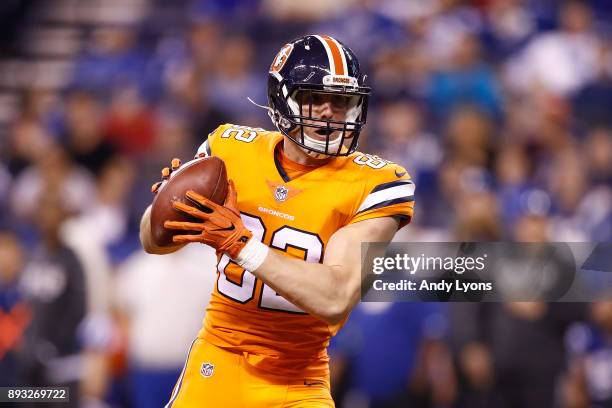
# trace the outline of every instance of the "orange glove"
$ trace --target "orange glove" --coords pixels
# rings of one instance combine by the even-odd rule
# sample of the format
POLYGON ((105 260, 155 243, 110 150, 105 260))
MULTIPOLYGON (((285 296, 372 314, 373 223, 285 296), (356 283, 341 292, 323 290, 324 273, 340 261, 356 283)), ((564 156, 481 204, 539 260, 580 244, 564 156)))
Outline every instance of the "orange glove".
POLYGON ((186 197, 197 205, 191 206, 178 201, 173 201, 173 208, 203 221, 197 222, 166 221, 163 226, 169 229, 202 232, 195 235, 175 235, 172 240, 176 243, 185 243, 198 242, 206 244, 220 251, 228 254, 232 259, 236 259, 240 252, 251 238, 253 234, 243 225, 237 205, 237 195, 233 181, 230 180, 226 199, 223 205, 219 205, 191 190, 186 193, 186 197), (198 207, 205 209, 205 211, 201 211, 198 207))
POLYGON ((165 181, 169 179, 171 174, 181 166, 181 160, 177 158, 173 158, 171 162, 171 167, 164 167, 161 172, 162 176, 162 180, 157 182, 152 185, 151 190, 152 193, 156 194, 165 181))

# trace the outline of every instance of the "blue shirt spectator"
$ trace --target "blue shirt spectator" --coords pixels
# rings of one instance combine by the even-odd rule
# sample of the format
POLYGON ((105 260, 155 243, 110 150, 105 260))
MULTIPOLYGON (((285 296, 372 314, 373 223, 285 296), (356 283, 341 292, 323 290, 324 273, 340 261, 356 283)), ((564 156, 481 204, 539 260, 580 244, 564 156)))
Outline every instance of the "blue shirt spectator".
POLYGON ((431 74, 427 90, 427 97, 431 111, 436 117, 441 118, 449 114, 457 105, 472 105, 496 118, 502 117, 502 99, 497 77, 492 69, 485 64, 481 56, 481 44, 478 37, 466 32, 457 42, 457 46, 451 55, 449 62, 431 74))
POLYGON ((345 327, 333 338, 330 352, 332 356, 344 358, 349 368, 348 389, 362 392, 365 399, 373 403, 380 403, 395 398, 399 395, 405 393, 419 357, 420 346, 424 338, 440 338, 444 329, 444 319, 441 314, 441 305, 434 303, 360 303, 355 309, 345 327))
POLYGON ((144 87, 148 78, 142 74, 146 72, 147 60, 145 53, 136 46, 136 31, 130 27, 115 26, 97 29, 93 35, 93 45, 77 58, 73 75, 68 88, 86 89, 106 96, 115 89, 126 85, 137 86, 142 93, 146 94, 144 87))

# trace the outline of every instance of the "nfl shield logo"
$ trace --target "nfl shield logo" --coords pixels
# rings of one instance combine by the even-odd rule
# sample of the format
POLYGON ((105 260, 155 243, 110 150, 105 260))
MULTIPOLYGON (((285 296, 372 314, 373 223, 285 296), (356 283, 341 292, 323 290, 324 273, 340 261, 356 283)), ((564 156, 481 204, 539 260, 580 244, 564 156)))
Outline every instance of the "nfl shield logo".
POLYGON ((288 194, 288 189, 284 186, 278 186, 275 191, 274 198, 275 196, 276 201, 280 202, 284 202, 287 198, 288 194))
POLYGON ((212 376, 214 371, 214 365, 210 363, 206 362, 207 363, 202 363, 201 367, 200 372, 203 377, 208 378, 212 376))

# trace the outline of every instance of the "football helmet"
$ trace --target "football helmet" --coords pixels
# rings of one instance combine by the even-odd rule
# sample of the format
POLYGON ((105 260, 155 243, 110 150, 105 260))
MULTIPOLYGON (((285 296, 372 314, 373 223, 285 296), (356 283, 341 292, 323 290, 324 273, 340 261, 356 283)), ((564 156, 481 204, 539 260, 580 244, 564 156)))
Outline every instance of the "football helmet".
POLYGON ((332 156, 347 156, 357 149, 360 132, 366 121, 368 101, 371 88, 364 86, 365 76, 361 73, 359 63, 354 53, 338 40, 326 35, 308 35, 284 45, 273 60, 268 77, 268 94, 269 114, 273 122, 280 132, 290 138, 300 146, 312 152, 332 156), (330 101, 333 108, 345 111, 344 120, 329 119, 313 116, 313 104, 317 104, 321 101, 330 101))

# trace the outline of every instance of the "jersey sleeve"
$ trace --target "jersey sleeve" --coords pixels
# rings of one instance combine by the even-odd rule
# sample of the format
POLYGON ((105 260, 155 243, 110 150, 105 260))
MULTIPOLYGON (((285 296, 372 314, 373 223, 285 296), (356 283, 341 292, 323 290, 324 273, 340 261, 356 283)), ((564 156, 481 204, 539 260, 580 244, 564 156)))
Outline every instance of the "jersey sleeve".
POLYGON ((214 130, 208 135, 206 140, 199 146, 195 155, 195 158, 199 158, 213 156, 213 155, 220 156, 221 150, 218 145, 220 137, 225 133, 225 131, 233 125, 229 124, 223 124, 218 127, 214 130))
POLYGON ((242 154, 253 153, 253 146, 260 146, 260 140, 264 140, 260 136, 266 132, 264 129, 232 124, 223 124, 211 132, 205 141, 201 144, 196 153, 196 158, 215 156, 220 158, 225 161, 237 158, 242 154))
POLYGON ((406 225, 411 221, 413 214, 415 186, 407 172, 403 167, 395 164, 390 164, 387 168, 378 170, 373 170, 367 180, 366 185, 358 206, 348 223, 349 224, 362 221, 369 219, 383 217, 392 217, 397 218, 400 222, 399 229, 406 225))

